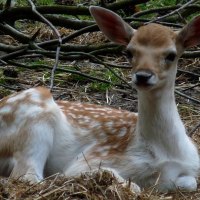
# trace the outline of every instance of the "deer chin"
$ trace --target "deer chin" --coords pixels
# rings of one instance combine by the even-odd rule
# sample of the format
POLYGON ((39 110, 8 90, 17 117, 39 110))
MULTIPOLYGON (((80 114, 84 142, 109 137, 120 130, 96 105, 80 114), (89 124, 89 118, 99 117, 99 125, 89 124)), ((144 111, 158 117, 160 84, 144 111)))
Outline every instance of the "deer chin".
POLYGON ((133 88, 134 88, 138 91, 148 91, 154 88, 154 85, 152 84, 141 84, 133 83, 133 88))
POLYGON ((139 91, 142 92, 146 92, 150 94, 148 95, 150 95, 156 92, 156 93, 162 91, 166 86, 166 81, 164 80, 159 80, 157 83, 153 84, 154 83, 148 84, 138 84, 134 82, 132 82, 132 87, 138 91, 139 93, 139 91))

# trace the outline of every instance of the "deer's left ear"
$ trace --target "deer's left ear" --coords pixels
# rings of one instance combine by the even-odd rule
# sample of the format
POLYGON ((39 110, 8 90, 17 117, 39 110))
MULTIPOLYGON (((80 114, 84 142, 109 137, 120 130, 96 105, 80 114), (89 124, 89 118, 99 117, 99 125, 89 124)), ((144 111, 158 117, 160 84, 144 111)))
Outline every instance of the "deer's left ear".
POLYGON ((178 33, 178 37, 177 38, 178 42, 181 42, 181 45, 184 47, 182 48, 187 48, 195 46, 199 44, 200 44, 200 16, 197 16, 189 23, 178 33))
POLYGON ((125 45, 126 47, 130 41, 135 31, 132 27, 125 22, 120 16, 113 12, 107 9, 101 7, 95 6, 90 6, 90 12, 100 29, 108 38, 110 40, 118 44, 125 45))

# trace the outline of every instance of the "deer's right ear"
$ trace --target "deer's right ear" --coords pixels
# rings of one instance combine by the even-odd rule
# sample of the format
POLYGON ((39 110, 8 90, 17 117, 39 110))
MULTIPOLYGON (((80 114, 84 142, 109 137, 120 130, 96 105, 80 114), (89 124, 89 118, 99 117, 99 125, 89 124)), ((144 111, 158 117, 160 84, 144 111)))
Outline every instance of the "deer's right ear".
POLYGON ((184 49, 195 46, 200 44, 200 15, 196 17, 180 31, 177 38, 179 42, 181 42, 182 45, 184 49))
POLYGON ((90 6, 90 8, 89 9, 91 14, 95 20, 100 29, 108 38, 110 40, 118 44, 125 45, 127 45, 130 41, 135 31, 132 27, 125 22, 120 16, 109 10, 101 7, 95 6, 90 6))

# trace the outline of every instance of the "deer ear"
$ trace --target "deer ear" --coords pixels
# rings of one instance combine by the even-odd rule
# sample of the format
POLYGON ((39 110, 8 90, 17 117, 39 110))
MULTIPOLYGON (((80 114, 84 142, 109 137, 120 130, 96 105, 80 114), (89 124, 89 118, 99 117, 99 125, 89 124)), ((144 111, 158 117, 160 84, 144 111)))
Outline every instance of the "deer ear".
POLYGON ((178 41, 181 42, 182 46, 185 48, 187 48, 195 46, 199 44, 200 44, 200 16, 197 16, 178 33, 178 41))
POLYGON ((100 29, 108 38, 110 40, 118 44, 125 45, 127 45, 130 41, 132 36, 135 31, 132 27, 125 22, 120 16, 109 10, 101 7, 95 6, 90 6, 90 8, 89 9, 91 14, 95 20, 100 29))

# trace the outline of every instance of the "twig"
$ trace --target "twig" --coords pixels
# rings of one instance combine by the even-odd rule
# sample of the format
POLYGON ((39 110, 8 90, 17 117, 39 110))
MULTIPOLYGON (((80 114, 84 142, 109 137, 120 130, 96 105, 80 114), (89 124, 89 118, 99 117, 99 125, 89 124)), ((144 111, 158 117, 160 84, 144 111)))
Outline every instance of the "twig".
POLYGON ((64 188, 65 187, 67 186, 65 185, 63 185, 58 187, 54 189, 53 189, 48 192, 44 193, 46 194, 40 194, 39 192, 39 197, 35 198, 35 200, 44 200, 44 199, 48 200, 49 199, 48 195, 49 196, 54 193, 56 194, 56 191, 58 191, 64 188))
MULTIPOLYGON (((69 41, 70 40, 74 39, 76 37, 81 35, 82 34, 93 31, 98 30, 98 29, 97 25, 92 25, 85 27, 67 36, 62 38, 62 43, 65 43, 69 41)), ((57 44, 58 40, 57 42, 57 39, 55 39, 53 40, 47 41, 39 43, 38 46, 42 47, 46 47, 48 46, 57 44)))
POLYGON ((19 88, 15 88, 11 86, 0 83, 0 86, 10 90, 17 91, 19 91, 19 88))
POLYGON ((109 66, 114 68, 127 69, 132 69, 132 68, 129 64, 128 66, 128 62, 126 65, 120 65, 106 62, 104 62, 105 64, 109 66))
POLYGON ((134 5, 132 6, 139 4, 145 3, 149 1, 150 0, 122 0, 124 1, 120 1, 112 3, 107 5, 106 8, 107 8, 111 10, 117 10, 128 7, 129 6, 134 5))
MULTIPOLYGON (((106 64, 102 61, 93 55, 88 53, 80 52, 73 52, 69 53, 71 52, 65 53, 61 52, 61 57, 60 55, 61 59, 63 55, 64 58, 64 56, 68 58, 66 59, 70 59, 70 57, 71 55, 76 56, 84 56, 84 58, 89 58, 94 61, 95 61, 100 64, 101 64, 110 71, 120 80, 125 83, 128 87, 128 88, 132 88, 132 86, 125 80, 113 71, 113 69, 112 69, 106 64)), ((44 55, 48 55, 50 58, 50 54, 53 55, 54 53, 54 51, 36 50, 28 50, 28 52, 33 53, 42 53, 44 55)), ((76 59, 79 57, 75 57, 76 59)))
MULTIPOLYGON (((111 83, 113 82, 102 79, 90 76, 90 75, 77 71, 71 70, 69 69, 57 68, 57 71, 68 73, 75 74, 82 76, 89 79, 93 81, 97 81, 109 84, 113 84, 111 83)), ((46 65, 40 65, 42 64, 36 65, 31 65, 33 66, 27 65, 25 65, 11 61, 7 61, 7 63, 12 65, 27 69, 32 69, 37 68, 41 67, 39 68, 51 70, 52 68, 46 65)), ((117 86, 121 86, 123 85, 115 84, 117 86)))
POLYGON ((10 59, 16 58, 17 57, 21 55, 25 55, 24 54, 27 50, 26 46, 24 49, 21 49, 11 53, 4 55, 0 56, 0 59, 6 61, 10 59))
POLYGON ((194 85, 187 88, 183 90, 184 92, 188 90, 192 89, 198 86, 200 86, 200 83, 198 83, 194 85))
POLYGON ((177 5, 173 6, 168 6, 159 8, 155 8, 142 11, 138 12, 137 12, 131 16, 134 17, 139 17, 150 14, 154 13, 153 14, 165 11, 165 12, 168 11, 174 10, 181 7, 179 6, 181 5, 177 5))
POLYGON ((1 43, 0 44, 0 51, 9 52, 11 52, 23 49, 27 47, 29 45, 24 45, 26 44, 22 45, 15 46, 10 44, 8 45, 1 43))
POLYGON ((92 168, 89 163, 85 156, 85 155, 82 151, 82 154, 84 158, 84 159, 86 162, 90 170, 91 172, 92 170, 92 168))
MULTIPOLYGON (((148 19, 131 17, 127 17, 129 18, 124 18, 125 21, 129 22, 129 24, 133 27, 137 28, 139 26, 134 24, 136 23, 134 22, 142 22, 142 24, 146 24, 150 21, 148 19)), ((169 22, 165 22, 163 21, 161 22, 157 22, 158 24, 162 24, 162 25, 176 28, 180 28, 184 27, 182 25, 169 22)), ((141 26, 141 24, 138 25, 141 26)))
POLYGON ((200 51, 185 51, 181 57, 184 58, 199 58, 200 56, 200 51))
POLYGON ((95 56, 91 54, 87 53, 80 52, 76 52, 76 54, 84 55, 85 56, 93 60, 94 61, 95 61, 100 64, 101 64, 106 68, 112 73, 120 80, 126 84, 129 88, 132 88, 132 86, 125 80, 121 77, 114 71, 112 70, 114 69, 112 69, 105 63, 99 59, 95 56))
POLYGON ((63 43, 69 42, 68 41, 73 39, 78 36, 87 32, 94 31, 95 30, 99 30, 99 29, 96 24, 92 25, 91 25, 81 29, 75 32, 70 35, 63 38, 63 43))
POLYGON ((188 134, 191 138, 193 135, 196 131, 196 130, 200 128, 200 121, 188 134))
POLYGON ((180 13, 182 17, 184 17, 185 20, 186 18, 193 15, 194 14, 199 14, 200 8, 200 6, 198 2, 195 4, 190 5, 187 7, 182 11, 180 12, 182 13, 180 13))
POLYGON ((4 64, 2 65, 6 65, 8 64, 4 61, 0 59, 0 63, 4 64))
POLYGON ((200 104, 200 101, 197 99, 182 93, 183 92, 181 92, 177 90, 175 90, 175 93, 179 95, 192 101, 196 103, 200 104))
POLYGON ((189 1, 177 9, 167 14, 152 20, 145 24, 156 22, 164 19, 165 18, 166 18, 175 14, 182 10, 189 5, 199 0, 191 0, 189 1))
POLYGON ((200 77, 200 74, 199 74, 192 72, 186 70, 178 69, 178 72, 180 72, 192 75, 193 76, 200 77))
POLYGON ((30 41, 30 38, 26 35, 17 30, 8 24, 4 23, 0 23, 0 30, 6 34, 7 34, 11 36, 20 42, 26 44, 30 41))
POLYGON ((50 27, 54 32, 58 39, 58 43, 56 52, 56 56, 55 63, 52 70, 51 74, 51 78, 50 89, 52 90, 54 82, 54 79, 55 71, 58 65, 59 61, 59 56, 62 42, 62 38, 61 38, 60 34, 53 24, 43 16, 37 11, 35 6, 31 0, 28 0, 28 1, 30 4, 32 8, 32 10, 42 21, 50 26, 50 27))
POLYGON ((5 10, 11 8, 13 3, 13 0, 7 0, 4 7, 5 10))
POLYGON ((104 49, 97 49, 93 51, 90 52, 91 55, 105 55, 110 53, 113 54, 121 54, 121 53, 124 48, 124 47, 117 45, 119 46, 108 48, 108 47, 104 49))
MULTIPOLYGON (((120 46, 113 43, 108 43, 93 45, 94 44, 88 45, 89 44, 83 45, 78 45, 71 43, 73 44, 67 43, 69 44, 62 45, 61 48, 62 51, 67 52, 79 51, 84 52, 89 52, 97 50, 102 50, 102 48, 105 52, 108 48, 110 49, 114 49, 119 47, 120 46)), ((52 49, 50 48, 52 47, 48 48, 48 49, 52 49)))

